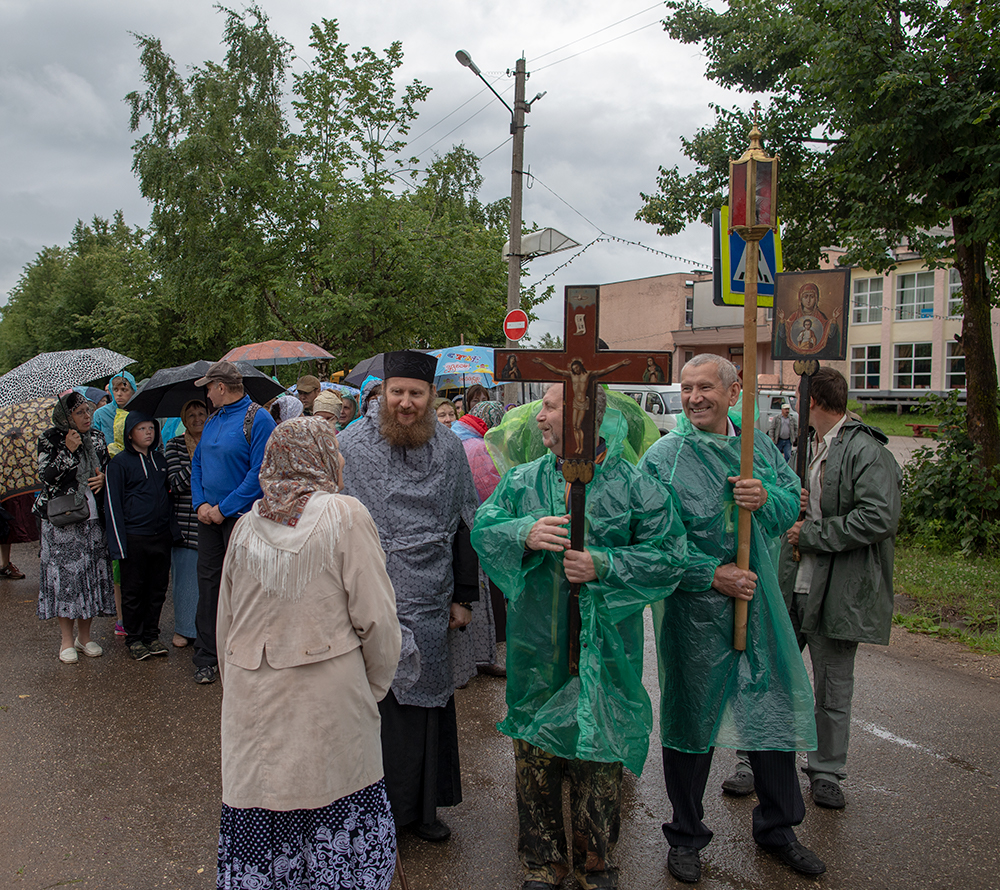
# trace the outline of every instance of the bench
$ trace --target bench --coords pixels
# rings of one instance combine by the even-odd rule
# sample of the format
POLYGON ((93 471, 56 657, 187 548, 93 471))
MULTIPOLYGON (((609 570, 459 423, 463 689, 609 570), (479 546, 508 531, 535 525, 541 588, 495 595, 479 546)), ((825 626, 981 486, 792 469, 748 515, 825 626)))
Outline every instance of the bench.
POLYGON ((907 423, 906 426, 913 428, 913 436, 916 438, 922 438, 925 432, 930 433, 936 433, 940 427, 936 424, 907 423))

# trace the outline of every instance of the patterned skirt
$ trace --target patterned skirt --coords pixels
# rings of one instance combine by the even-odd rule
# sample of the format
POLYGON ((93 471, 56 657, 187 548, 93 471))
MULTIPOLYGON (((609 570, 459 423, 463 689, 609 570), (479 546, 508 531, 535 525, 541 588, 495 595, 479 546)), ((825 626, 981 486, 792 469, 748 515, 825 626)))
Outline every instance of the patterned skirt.
POLYGON ((234 808, 223 805, 220 828, 217 882, 217 890, 340 890, 345 887, 360 890, 388 890, 393 879, 396 851, 395 826, 382 779, 323 808, 277 811, 255 808, 234 808))
POLYGON ((60 617, 85 619, 116 614, 110 563, 104 531, 99 521, 89 520, 58 528, 44 519, 41 523, 38 616, 42 620, 60 617))

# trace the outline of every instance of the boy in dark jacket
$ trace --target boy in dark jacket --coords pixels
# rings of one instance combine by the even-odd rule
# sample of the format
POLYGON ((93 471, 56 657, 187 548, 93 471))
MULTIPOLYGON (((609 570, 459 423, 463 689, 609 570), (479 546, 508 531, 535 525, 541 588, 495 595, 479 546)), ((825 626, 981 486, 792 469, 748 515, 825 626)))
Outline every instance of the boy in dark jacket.
POLYGON ((123 622, 126 632, 126 643, 133 659, 142 660, 152 656, 169 654, 159 639, 159 618, 168 587, 172 544, 181 537, 171 505, 166 459, 158 449, 160 439, 159 424, 152 418, 134 411, 125 420, 124 450, 115 457, 108 466, 106 477, 107 535, 111 557, 120 560, 123 622))

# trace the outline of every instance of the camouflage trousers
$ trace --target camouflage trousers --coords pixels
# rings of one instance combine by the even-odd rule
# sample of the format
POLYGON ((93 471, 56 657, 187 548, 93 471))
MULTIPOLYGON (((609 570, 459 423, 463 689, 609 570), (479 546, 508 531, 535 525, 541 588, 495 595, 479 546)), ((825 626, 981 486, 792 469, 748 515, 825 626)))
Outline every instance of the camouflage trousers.
POLYGON ((570 871, 563 815, 563 779, 569 780, 573 844, 573 870, 583 890, 617 887, 617 870, 611 860, 620 833, 623 767, 621 763, 603 763, 564 759, 546 752, 522 740, 514 739, 519 833, 518 850, 521 861, 527 871, 526 879, 557 885, 570 871))

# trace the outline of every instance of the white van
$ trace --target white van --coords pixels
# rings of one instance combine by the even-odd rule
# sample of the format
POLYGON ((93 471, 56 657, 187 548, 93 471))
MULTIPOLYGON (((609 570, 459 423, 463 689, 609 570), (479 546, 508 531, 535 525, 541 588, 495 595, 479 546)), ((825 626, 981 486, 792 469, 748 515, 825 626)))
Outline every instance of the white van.
POLYGON ((680 384, 610 384, 609 389, 628 395, 650 416, 662 435, 675 429, 677 416, 682 413, 680 384))

